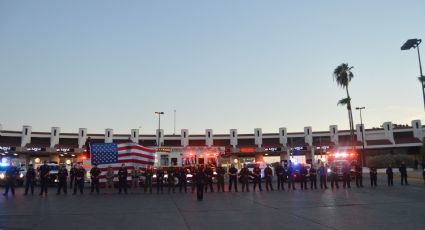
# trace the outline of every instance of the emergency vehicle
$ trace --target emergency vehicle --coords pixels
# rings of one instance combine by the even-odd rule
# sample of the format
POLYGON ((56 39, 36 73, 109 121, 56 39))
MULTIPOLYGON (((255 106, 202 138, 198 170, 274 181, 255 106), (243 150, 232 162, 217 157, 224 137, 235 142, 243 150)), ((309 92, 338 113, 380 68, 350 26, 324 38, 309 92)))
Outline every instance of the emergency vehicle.
MULTIPOLYGON (((332 168, 336 168, 337 174, 339 179, 342 179, 343 175, 343 171, 342 170, 344 166, 348 164, 351 168, 350 172, 351 178, 355 178, 355 170, 354 166, 358 159, 358 154, 354 152, 344 151, 340 151, 342 152, 330 152, 327 157, 328 165, 328 174, 329 176, 332 171, 332 168)), ((331 178, 328 176, 328 180, 329 179, 331 178)))

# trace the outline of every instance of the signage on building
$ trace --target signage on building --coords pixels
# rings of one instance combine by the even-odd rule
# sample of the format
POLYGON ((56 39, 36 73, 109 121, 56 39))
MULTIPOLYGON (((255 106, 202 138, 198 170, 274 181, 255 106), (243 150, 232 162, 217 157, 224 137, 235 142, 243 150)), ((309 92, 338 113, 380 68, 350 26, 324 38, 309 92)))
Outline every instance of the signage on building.
POLYGON ((281 147, 268 147, 263 150, 266 152, 281 152, 282 151, 281 147))
POLYGON ((256 148, 254 147, 243 147, 245 148, 241 148, 238 150, 242 153, 254 153, 256 152, 256 148))
POLYGON ((169 153, 171 152, 171 148, 163 147, 159 147, 155 149, 157 153, 158 152, 169 153))
POLYGON ((28 150, 26 151, 37 152, 42 151, 46 151, 46 149, 45 148, 35 147, 31 147, 26 149, 28 150))
POLYGON ((11 151, 12 149, 12 147, 8 146, 0 146, 0 150, 5 151, 11 151))
POLYGON ((56 152, 73 152, 73 149, 69 148, 56 148, 56 152))

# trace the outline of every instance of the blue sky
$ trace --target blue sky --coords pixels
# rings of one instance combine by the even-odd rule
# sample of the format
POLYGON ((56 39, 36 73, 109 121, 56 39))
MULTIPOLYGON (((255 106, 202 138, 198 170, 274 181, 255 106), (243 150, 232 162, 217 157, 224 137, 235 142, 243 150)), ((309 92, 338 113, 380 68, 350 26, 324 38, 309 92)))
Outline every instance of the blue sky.
MULTIPOLYGON (((89 132, 104 132, 104 128, 114 128, 116 133, 128 133, 131 128, 141 128, 141 134, 153 133, 158 126, 154 111, 165 111, 161 124, 167 134, 173 134, 173 109, 177 110, 177 134, 183 128, 188 128, 190 133, 204 133, 206 128, 213 128, 215 133, 228 133, 230 128, 236 128, 241 133, 252 133, 254 128, 263 128, 263 132, 277 132, 279 127, 287 127, 289 132, 301 132, 304 126, 313 126, 313 130, 328 130, 329 125, 338 124, 341 130, 348 127, 346 108, 337 105, 338 100, 345 97, 345 91, 337 87, 332 77, 333 68, 345 61, 352 65, 355 76, 349 87, 354 106, 365 106, 364 121, 367 127, 376 127, 387 121, 405 124, 414 119, 424 119, 423 99, 419 83, 416 79, 419 74, 416 50, 400 51, 401 45, 409 38, 425 38, 424 24, 425 20, 425 1, 251 1, 104 1, 0 1, 0 51, 1 109, 0 122, 6 130, 20 130, 23 124, 32 125, 35 131, 50 131, 51 126, 58 126, 67 132, 73 132, 82 127, 88 128, 89 132)), ((360 123, 358 113, 354 111, 355 123, 360 123)))

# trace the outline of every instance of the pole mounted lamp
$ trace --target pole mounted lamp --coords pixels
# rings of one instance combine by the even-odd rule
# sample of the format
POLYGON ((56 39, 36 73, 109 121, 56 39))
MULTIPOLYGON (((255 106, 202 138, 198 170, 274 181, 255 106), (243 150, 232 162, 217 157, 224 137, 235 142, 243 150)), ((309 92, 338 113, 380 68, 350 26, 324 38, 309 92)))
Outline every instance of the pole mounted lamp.
POLYGON ((412 48, 417 48, 418 58, 420 71, 420 75, 419 79, 421 83, 422 87, 423 96, 424 102, 424 110, 425 108, 425 77, 422 72, 421 60, 419 46, 422 40, 420 39, 409 39, 402 45, 401 50, 408 50, 412 48))
POLYGON ((362 166, 364 166, 365 158, 365 142, 364 138, 365 134, 364 131, 365 131, 362 119, 362 110, 366 108, 364 107, 356 107, 356 110, 359 110, 360 114, 361 125, 360 129, 362 137, 362 153, 361 160, 362 166))
POLYGON ((161 145, 160 140, 161 136, 159 135, 161 135, 160 128, 160 118, 162 114, 163 116, 164 112, 155 112, 156 115, 158 115, 158 133, 157 146, 160 147, 161 145))

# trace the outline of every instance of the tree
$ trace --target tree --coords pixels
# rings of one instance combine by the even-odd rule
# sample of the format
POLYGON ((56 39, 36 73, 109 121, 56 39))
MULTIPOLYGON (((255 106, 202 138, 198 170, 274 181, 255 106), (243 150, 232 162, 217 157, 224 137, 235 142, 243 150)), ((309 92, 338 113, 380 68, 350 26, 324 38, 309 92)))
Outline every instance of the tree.
POLYGON ((337 85, 346 90, 347 97, 338 101, 338 105, 346 105, 348 113, 350 130, 351 147, 354 148, 354 125, 352 112, 351 103, 351 99, 348 88, 350 82, 354 76, 351 70, 355 67, 351 66, 350 66, 346 63, 342 63, 342 64, 338 66, 334 69, 333 75, 335 82, 336 80, 337 85))

